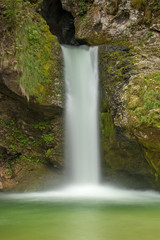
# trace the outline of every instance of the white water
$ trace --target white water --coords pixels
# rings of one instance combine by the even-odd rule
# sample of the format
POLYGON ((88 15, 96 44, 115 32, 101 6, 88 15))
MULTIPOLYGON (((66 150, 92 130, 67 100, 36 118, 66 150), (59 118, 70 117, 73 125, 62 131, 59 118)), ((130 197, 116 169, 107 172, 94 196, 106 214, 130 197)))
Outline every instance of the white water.
POLYGON ((88 48, 84 46, 76 48, 74 47, 68 47, 62 46, 65 64, 66 103, 66 145, 67 167, 71 182, 67 186, 57 190, 52 191, 18 194, 1 194, 0 199, 17 199, 33 201, 38 200, 60 201, 69 200, 85 200, 89 199, 89 204, 91 200, 95 200, 116 203, 160 203, 160 194, 153 191, 138 191, 123 189, 119 189, 113 186, 102 186, 100 183, 100 174, 99 167, 100 159, 99 155, 98 118, 98 64, 97 57, 98 51, 97 47, 88 48))
POLYGON ((84 185, 89 184, 98 184, 100 179, 99 166, 100 161, 99 152, 98 122, 98 53, 98 47, 90 47, 84 46, 78 47, 62 46, 63 53, 65 66, 65 74, 66 96, 66 163, 66 167, 72 184, 84 185))

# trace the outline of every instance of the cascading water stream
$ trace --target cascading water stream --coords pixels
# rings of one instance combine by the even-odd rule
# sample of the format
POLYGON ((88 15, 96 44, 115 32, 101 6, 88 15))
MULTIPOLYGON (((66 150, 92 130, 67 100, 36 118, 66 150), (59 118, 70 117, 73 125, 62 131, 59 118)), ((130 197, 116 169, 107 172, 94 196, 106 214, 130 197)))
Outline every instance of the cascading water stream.
POLYGON ((85 184, 98 184, 100 179, 99 168, 100 159, 99 154, 98 120, 98 51, 98 47, 90 47, 84 46, 78 47, 62 46, 63 53, 64 57, 65 69, 66 101, 66 154, 67 162, 66 167, 72 184, 78 185, 85 184))
POLYGON ((65 69, 66 102, 65 124, 66 126, 66 159, 67 178, 70 178, 70 184, 68 181, 65 186, 59 189, 45 192, 41 192, 13 194, 8 195, 4 194, 0 198, 13 199, 24 199, 51 200, 55 201, 57 200, 74 199, 83 200, 89 199, 89 201, 94 200, 102 200, 110 202, 137 203, 157 202, 160 203, 160 194, 152 191, 139 191, 120 189, 113 186, 105 185, 100 185, 100 165, 99 142, 98 119, 98 47, 79 46, 81 47, 62 46, 63 53, 64 57, 65 69))

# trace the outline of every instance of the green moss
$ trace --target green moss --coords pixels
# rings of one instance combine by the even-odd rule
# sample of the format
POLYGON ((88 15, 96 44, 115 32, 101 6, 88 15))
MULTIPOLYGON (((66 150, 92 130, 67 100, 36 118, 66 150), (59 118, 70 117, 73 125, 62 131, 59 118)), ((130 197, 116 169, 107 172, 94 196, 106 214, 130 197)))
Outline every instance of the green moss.
MULTIPOLYGON (((42 165, 48 169, 48 164, 50 155, 54 154, 54 158, 57 163, 62 161, 61 150, 60 146, 62 141, 58 140, 62 138, 62 124, 60 123, 60 119, 54 120, 43 121, 27 124, 29 123, 20 124, 19 120, 10 118, 6 120, 0 119, 0 128, 1 136, 0 141, 5 150, 0 153, 0 157, 4 165, 7 169, 8 175, 14 178, 19 176, 19 171, 17 174, 16 169, 23 166, 27 169, 34 168, 35 174, 37 174, 37 170, 34 166, 39 167, 42 165)), ((30 174, 29 171, 26 175, 30 174)))
POLYGON ((145 0, 131 0, 131 6, 139 10, 143 9, 145 5, 145 0))
POLYGON ((85 15, 88 10, 89 12, 89 10, 91 7, 93 3, 93 0, 82 0, 78 1, 76 0, 72 0, 72 5, 74 5, 76 10, 76 16, 81 16, 85 15))
POLYGON ((11 162, 7 161, 6 163, 6 167, 8 171, 7 173, 11 178, 13 175, 12 165, 11 162))
POLYGON ((121 165, 119 161, 117 160, 115 161, 116 152, 114 148, 113 147, 116 141, 114 124, 113 123, 112 116, 110 112, 106 112, 108 113, 101 113, 100 116, 100 121, 101 139, 101 144, 103 148, 104 152, 104 157, 107 165, 113 166, 111 167, 115 169, 121 168, 120 167, 121 165))
POLYGON ((31 146, 35 146, 35 142, 34 140, 30 140, 28 136, 23 132, 22 131, 20 127, 17 127, 16 123, 14 119, 11 119, 9 123, 4 122, 1 118, 0 129, 3 129, 3 131, 6 135, 7 133, 7 138, 1 139, 1 143, 3 141, 8 147, 11 151, 18 152, 18 149, 27 147, 31 146))
POLYGON ((149 38, 153 36, 153 32, 148 32, 146 36, 147 41, 149 38))
MULTIPOLYGON (((17 26, 19 20, 20 14, 20 9, 22 2, 22 0, 16 0, 14 1, 10 0, 6 0, 4 3, 5 8, 4 12, 6 20, 7 26, 12 29, 14 33, 14 31, 17 26)), ((3 4, 3 1, 2 2, 3 4)))
POLYGON ((159 11, 160 9, 160 1, 158 0, 152 0, 152 4, 154 12, 155 11, 159 11))
POLYGON ((160 173, 159 158, 160 154, 154 154, 148 149, 144 149, 145 153, 145 157, 147 161, 151 167, 151 170, 150 168, 152 175, 156 176, 155 177, 155 181, 158 182, 159 177, 160 173))
POLYGON ((38 132, 38 135, 34 138, 30 138, 30 135, 26 134, 25 131, 23 131, 19 125, 18 127, 16 121, 12 119, 9 123, 7 123, 1 119, 0 124, 0 129, 3 130, 4 135, 4 139, 1 139, 0 142, 2 142, 6 145, 7 145, 10 150, 16 152, 22 151, 22 149, 30 148, 29 149, 35 148, 35 150, 38 150, 38 148, 43 146, 46 145, 54 144, 55 142, 55 134, 51 132, 52 128, 53 120, 50 121, 38 122, 32 125, 32 132, 38 132))
POLYGON ((101 103, 105 102, 104 106, 101 108, 103 109, 105 108, 111 110, 113 106, 112 100, 113 102, 113 96, 119 92, 119 87, 123 85, 129 78, 131 70, 131 59, 129 53, 126 51, 118 51, 115 47, 115 51, 107 51, 102 47, 100 47, 99 52, 100 58, 99 56, 100 61, 99 65, 100 69, 100 78, 104 81, 100 84, 102 84, 101 95, 101 103))
POLYGON ((44 140, 46 144, 51 144, 49 143, 53 144, 54 142, 54 134, 52 133, 48 133, 50 134, 44 134, 41 136, 43 140, 44 140))
POLYGON ((50 128, 49 123, 49 121, 44 121, 42 122, 37 122, 33 124, 33 128, 41 130, 41 131, 44 130, 49 126, 50 128))
POLYGON ((37 155, 36 153, 36 155, 32 153, 28 154, 22 155, 18 158, 17 157, 17 161, 21 161, 19 162, 24 161, 26 161, 30 163, 46 163, 45 158, 41 158, 43 157, 41 155, 37 155))
POLYGON ((156 172, 155 175, 155 181, 158 182, 159 176, 156 172))
MULTIPOLYGON (((33 96, 39 103, 43 104, 43 102, 47 104, 46 96, 50 96, 51 86, 53 79, 60 78, 60 65, 57 59, 59 59, 60 55, 60 46, 55 37, 50 32, 48 27, 46 23, 41 16, 37 13, 32 5, 28 1, 24 2, 21 0, 14 0, 14 9, 17 14, 14 22, 14 26, 10 26, 13 35, 14 41, 13 51, 12 53, 16 59, 14 66, 19 72, 19 76, 18 83, 22 91, 22 93, 28 97, 33 96)), ((13 1, 7 0, 5 4, 9 13, 6 16, 6 20, 9 25, 15 14, 12 13, 13 1)), ((60 94, 60 89, 58 89, 58 93, 60 94)))
POLYGON ((101 130, 103 137, 103 138, 107 138, 108 140, 108 137, 111 141, 114 140, 115 136, 115 131, 114 127, 111 113, 107 112, 109 113, 101 113, 100 117, 101 121, 100 120, 101 124, 101 129, 103 130, 101 130))
POLYGON ((148 126, 153 126, 159 128, 160 128, 160 97, 159 99, 160 93, 160 72, 155 72, 148 75, 146 75, 143 79, 141 78, 134 79, 135 85, 139 86, 139 90, 136 92, 131 91, 130 94, 130 98, 128 104, 129 113, 132 117, 134 120, 134 115, 136 116, 137 120, 137 126, 143 125, 144 124, 148 126), (137 95, 138 100, 136 104, 134 109, 132 108, 131 107, 133 99, 133 94, 136 98, 137 95))
MULTIPOLYGON (((142 144, 145 149, 148 149, 154 153, 155 152, 160 152, 160 130, 157 129, 153 127, 141 127, 139 130, 140 131, 144 130, 143 131, 143 135, 138 137, 140 143, 142 144)), ((135 134, 138 136, 138 132, 137 132, 138 130, 136 130, 135 134)))
POLYGON ((109 113, 102 113, 101 116, 101 138, 104 154, 103 158, 105 159, 105 165, 106 171, 120 171, 122 170, 125 174, 125 171, 130 174, 138 174, 139 171, 141 175, 142 174, 140 169, 140 172, 139 170, 140 166, 142 168, 147 167, 143 161, 145 161, 144 154, 141 147, 140 146, 136 141, 132 140, 129 138, 125 137, 125 135, 122 131, 122 129, 117 131, 117 129, 114 125, 112 114, 108 112, 109 113))
POLYGON ((22 73, 18 81, 30 96, 34 95, 38 96, 40 102, 42 100, 44 92, 43 87, 52 81, 52 70, 55 67, 54 62, 51 61, 52 57, 51 47, 55 41, 55 37, 49 34, 49 30, 47 26, 41 24, 42 19, 39 19, 40 22, 34 22, 34 20, 30 18, 26 18, 21 27, 18 31, 18 35, 16 43, 17 52, 16 50, 17 65, 22 73))
POLYGON ((51 148, 47 150, 45 154, 46 157, 49 158, 54 150, 55 149, 51 148))

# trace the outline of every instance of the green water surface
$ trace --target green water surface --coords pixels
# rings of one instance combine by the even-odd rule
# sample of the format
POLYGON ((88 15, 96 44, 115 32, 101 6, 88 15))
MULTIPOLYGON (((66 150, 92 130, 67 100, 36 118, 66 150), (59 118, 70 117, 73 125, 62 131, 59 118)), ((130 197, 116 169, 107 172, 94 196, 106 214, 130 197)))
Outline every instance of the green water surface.
POLYGON ((156 204, 156 205, 151 204, 147 205, 134 205, 95 203, 88 203, 61 202, 57 203, 53 202, 32 202, 12 201, 0 200, 0 239, 7 240, 83 240, 156 240, 160 239, 160 205, 156 204))

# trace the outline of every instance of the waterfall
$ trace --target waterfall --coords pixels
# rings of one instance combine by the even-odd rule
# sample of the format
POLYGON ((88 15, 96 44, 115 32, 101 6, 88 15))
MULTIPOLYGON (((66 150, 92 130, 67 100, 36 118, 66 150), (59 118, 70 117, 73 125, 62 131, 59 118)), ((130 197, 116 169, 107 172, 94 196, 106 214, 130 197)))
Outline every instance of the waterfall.
POLYGON ((99 145, 98 122, 98 52, 98 47, 92 47, 84 46, 76 47, 66 46, 62 46, 63 56, 64 56, 65 74, 66 98, 66 112, 65 116, 66 136, 66 168, 72 184, 78 185, 85 184, 93 184, 95 185, 99 183, 100 174, 99 168, 100 162, 99 145))
POLYGON ((50 200, 57 201, 61 200, 65 201, 69 199, 74 200, 85 200, 89 199, 89 203, 93 200, 98 200, 107 202, 122 203, 160 203, 160 194, 152 191, 141 191, 121 189, 109 184, 105 185, 100 184, 100 164, 99 141, 98 112, 98 47, 79 46, 81 47, 62 46, 64 58, 65 72, 65 77, 66 97, 65 101, 66 107, 65 119, 66 135, 66 149, 65 157, 67 173, 67 178, 70 178, 70 185, 68 182, 59 188, 44 192, 21 193, 5 194, 1 195, 0 199, 23 199, 31 201, 29 199, 38 200, 50 200))

